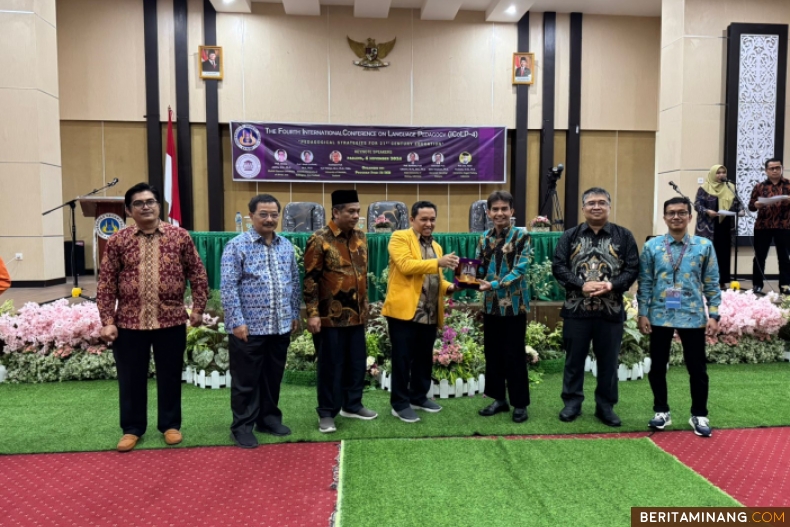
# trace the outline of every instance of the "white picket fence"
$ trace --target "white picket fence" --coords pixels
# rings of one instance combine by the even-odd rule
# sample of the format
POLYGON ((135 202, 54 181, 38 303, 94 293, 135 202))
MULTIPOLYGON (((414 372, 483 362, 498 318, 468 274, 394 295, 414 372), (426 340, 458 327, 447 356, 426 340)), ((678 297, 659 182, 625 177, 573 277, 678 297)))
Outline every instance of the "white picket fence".
MULTIPOLYGON (((630 380, 638 380, 644 378, 650 371, 652 363, 652 359, 648 356, 644 361, 635 365, 630 368, 622 364, 618 366, 618 380, 622 382, 630 380)), ((588 356, 585 362, 585 372, 589 371, 595 376, 597 377, 597 362, 595 358, 588 356)))
POLYGON ((230 372, 220 373, 215 371, 208 374, 203 370, 198 371, 188 365, 182 373, 182 381, 192 384, 203 389, 218 389, 226 387, 230 387, 231 381, 231 377, 230 372))
MULTIPOLYGON (((433 383, 428 393, 426 394, 428 398, 435 398, 446 399, 450 397, 474 396, 477 393, 483 393, 485 389, 485 374, 480 374, 478 378, 472 378, 465 380, 457 379, 455 384, 450 384, 448 380, 442 380, 438 383, 433 383)), ((383 390, 391 390, 391 375, 387 372, 380 373, 380 385, 383 390)))

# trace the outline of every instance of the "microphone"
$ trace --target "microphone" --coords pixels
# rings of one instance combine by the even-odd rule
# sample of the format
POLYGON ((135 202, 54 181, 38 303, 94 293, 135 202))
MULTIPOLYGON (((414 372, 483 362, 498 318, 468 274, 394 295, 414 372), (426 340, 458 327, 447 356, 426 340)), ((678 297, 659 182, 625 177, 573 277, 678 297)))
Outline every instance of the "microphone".
POLYGON ((114 178, 108 185, 108 187, 111 187, 115 185, 119 182, 119 180, 118 178, 114 178))
POLYGON ((668 183, 674 190, 678 191, 677 185, 672 181, 668 181, 670 182, 668 183))

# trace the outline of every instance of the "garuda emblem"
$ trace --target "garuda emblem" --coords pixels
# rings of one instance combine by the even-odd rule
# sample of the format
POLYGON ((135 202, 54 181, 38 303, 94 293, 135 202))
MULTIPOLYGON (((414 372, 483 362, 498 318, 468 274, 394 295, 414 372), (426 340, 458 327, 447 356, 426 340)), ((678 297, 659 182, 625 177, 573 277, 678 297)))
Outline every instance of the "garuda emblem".
POLYGON ((377 45, 375 39, 368 38, 366 42, 358 42, 353 40, 349 37, 347 37, 348 42, 350 47, 358 57, 363 60, 354 61, 354 64, 364 68, 379 68, 389 66, 389 62, 383 62, 378 59, 385 58, 390 53, 396 43, 396 39, 383 43, 377 45))

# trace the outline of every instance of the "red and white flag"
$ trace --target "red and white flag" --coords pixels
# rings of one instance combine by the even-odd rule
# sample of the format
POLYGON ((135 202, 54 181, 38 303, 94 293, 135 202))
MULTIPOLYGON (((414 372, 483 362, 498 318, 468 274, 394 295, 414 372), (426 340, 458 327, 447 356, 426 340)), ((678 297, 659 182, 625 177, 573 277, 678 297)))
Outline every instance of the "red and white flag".
POLYGON ((167 140, 165 167, 165 200, 168 205, 168 218, 173 225, 179 226, 182 220, 179 195, 177 158, 173 133, 172 118, 172 110, 168 107, 168 117, 167 140))

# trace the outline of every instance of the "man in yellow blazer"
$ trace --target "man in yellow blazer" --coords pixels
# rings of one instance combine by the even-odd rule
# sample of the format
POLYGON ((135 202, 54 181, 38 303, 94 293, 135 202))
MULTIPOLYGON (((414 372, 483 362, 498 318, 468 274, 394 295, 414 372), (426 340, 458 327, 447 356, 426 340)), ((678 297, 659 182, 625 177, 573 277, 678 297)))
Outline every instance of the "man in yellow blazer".
POLYGON ((392 347, 392 381, 391 396, 392 414, 407 423, 420 421, 415 410, 437 413, 443 408, 426 397, 430 386, 433 361, 433 350, 438 328, 442 326, 444 315, 443 297, 455 292, 455 286, 444 279, 441 269, 455 269, 460 259, 453 253, 443 256, 441 247, 431 237, 435 227, 437 211, 436 205, 427 201, 418 201, 411 207, 411 228, 394 232, 389 242, 389 274, 387 296, 381 313, 387 318, 392 347))

